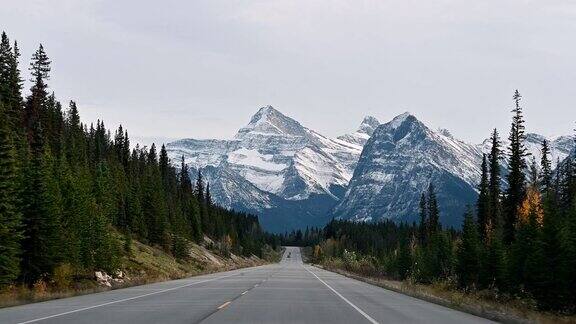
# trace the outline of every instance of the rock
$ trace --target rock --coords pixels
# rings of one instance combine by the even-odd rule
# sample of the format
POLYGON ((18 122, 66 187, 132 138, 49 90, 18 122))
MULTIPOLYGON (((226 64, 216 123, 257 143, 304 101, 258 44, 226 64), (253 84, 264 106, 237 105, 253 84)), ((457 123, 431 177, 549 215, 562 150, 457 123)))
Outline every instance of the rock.
POLYGON ((106 273, 107 272, 96 271, 95 273, 95 277, 98 284, 102 286, 110 287, 112 286, 110 282, 112 279, 113 278, 106 273))

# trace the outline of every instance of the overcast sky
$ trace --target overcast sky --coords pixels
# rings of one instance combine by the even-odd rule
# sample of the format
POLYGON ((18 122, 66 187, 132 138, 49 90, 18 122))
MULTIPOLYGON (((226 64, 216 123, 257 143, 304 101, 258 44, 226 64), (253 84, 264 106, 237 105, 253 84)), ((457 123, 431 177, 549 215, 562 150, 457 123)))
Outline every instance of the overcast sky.
POLYGON ((384 122, 405 111, 410 111, 433 127, 447 128, 456 136, 472 142, 480 142, 494 126, 507 133, 514 89, 518 88, 523 95, 528 131, 551 135, 572 134, 576 117, 576 0, 485 0, 481 1, 431 0, 273 0, 251 1, 227 0, 160 1, 126 0, 1 0, 0 27, 20 43, 22 51, 22 69, 26 69, 30 57, 39 42, 43 43, 53 63, 50 85, 61 101, 76 100, 84 121, 104 119, 110 128, 122 123, 133 136, 168 138, 230 138, 262 106, 269 104, 307 126, 332 137, 355 129, 364 115, 372 115, 384 122))

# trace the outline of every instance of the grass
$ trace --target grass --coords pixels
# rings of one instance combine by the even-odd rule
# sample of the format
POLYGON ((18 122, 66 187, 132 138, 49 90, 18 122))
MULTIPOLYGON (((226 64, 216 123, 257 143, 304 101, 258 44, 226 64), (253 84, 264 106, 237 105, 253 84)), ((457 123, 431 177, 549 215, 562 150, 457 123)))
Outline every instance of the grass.
POLYGON ((125 256, 122 261, 121 269, 125 274, 126 281, 115 284, 111 287, 105 287, 98 285, 94 279, 94 273, 76 273, 64 271, 65 275, 61 275, 59 280, 45 280, 39 281, 32 287, 21 285, 10 286, 0 292, 0 308, 75 296, 163 281, 178 279, 199 275, 267 264, 279 258, 279 252, 272 250, 268 252, 269 257, 265 260, 254 257, 246 258, 233 255, 225 257, 196 244, 190 244, 190 257, 180 260, 175 258, 161 249, 149 246, 134 240, 131 245, 131 251, 130 256, 125 256))

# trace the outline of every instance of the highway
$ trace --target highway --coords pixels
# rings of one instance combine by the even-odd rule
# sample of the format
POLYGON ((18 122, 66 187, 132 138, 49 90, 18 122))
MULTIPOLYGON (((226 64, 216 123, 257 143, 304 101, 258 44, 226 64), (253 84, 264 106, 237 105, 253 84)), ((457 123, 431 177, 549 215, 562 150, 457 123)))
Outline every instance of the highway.
POLYGON ((299 248, 288 246, 280 263, 128 288, 8 308, 0 309, 0 323, 122 323, 126 324, 149 323, 359 323, 481 323, 488 320, 407 296, 307 265, 303 264, 299 248))

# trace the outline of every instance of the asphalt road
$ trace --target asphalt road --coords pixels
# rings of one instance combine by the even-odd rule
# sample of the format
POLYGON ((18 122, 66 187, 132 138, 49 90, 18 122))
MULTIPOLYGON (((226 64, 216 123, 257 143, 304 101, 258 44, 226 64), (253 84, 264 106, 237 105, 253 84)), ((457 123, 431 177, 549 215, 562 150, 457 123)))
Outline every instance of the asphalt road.
POLYGON ((484 319, 390 291, 301 263, 300 249, 288 246, 281 263, 232 271, 81 296, 8 308, 0 309, 0 323, 121 323, 126 324, 149 323, 354 323, 470 323, 490 322, 484 319))

